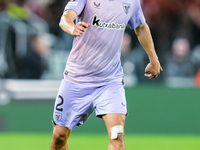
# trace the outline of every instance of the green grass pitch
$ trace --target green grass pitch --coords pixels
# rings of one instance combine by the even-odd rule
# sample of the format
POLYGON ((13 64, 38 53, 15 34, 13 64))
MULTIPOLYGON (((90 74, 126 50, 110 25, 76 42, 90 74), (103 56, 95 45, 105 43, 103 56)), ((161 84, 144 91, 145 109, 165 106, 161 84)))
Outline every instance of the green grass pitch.
MULTIPOLYGON (((125 137, 126 150, 200 150, 200 135, 149 135, 143 134, 145 135, 135 134, 126 134, 125 137)), ((49 150, 49 145, 51 138, 51 134, 47 133, 0 133, 0 150, 49 150)), ((72 150, 107 150, 108 140, 107 135, 103 134, 74 134, 72 133, 69 140, 69 149, 72 150)))

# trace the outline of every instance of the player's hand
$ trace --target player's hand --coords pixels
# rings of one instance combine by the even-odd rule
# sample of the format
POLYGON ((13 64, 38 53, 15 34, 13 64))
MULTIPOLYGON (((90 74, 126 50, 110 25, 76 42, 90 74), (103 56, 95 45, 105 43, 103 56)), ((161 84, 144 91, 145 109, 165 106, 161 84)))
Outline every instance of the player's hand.
POLYGON ((156 78, 160 73, 160 71, 164 71, 163 70, 158 60, 157 62, 153 63, 150 62, 146 67, 145 70, 145 76, 151 78, 149 79, 156 78))
POLYGON ((78 22, 74 27, 73 32, 72 30, 72 35, 75 36, 81 36, 86 30, 90 25, 90 24, 83 22, 78 22))

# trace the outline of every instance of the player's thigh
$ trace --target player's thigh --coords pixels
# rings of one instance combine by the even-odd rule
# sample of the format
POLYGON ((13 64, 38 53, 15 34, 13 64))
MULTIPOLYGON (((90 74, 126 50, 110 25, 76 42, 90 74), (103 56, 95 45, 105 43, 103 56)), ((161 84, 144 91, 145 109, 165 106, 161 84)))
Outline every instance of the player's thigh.
POLYGON ((54 124, 64 127, 66 127, 72 130, 76 125, 80 125, 84 123, 90 115, 94 109, 94 106, 93 106, 91 101, 92 99, 91 95, 92 89, 91 87, 85 87, 71 83, 63 79, 61 83, 60 89, 59 89, 57 98, 56 98, 53 116, 53 120, 54 124))
POLYGON ((96 95, 95 107, 96 115, 99 117, 101 117, 106 114, 127 114, 127 107, 125 95, 124 86, 122 82, 121 81, 117 81, 108 84, 102 87, 96 95))
POLYGON ((73 130, 71 130, 66 127, 62 127, 58 125, 55 125, 54 123, 53 128, 53 138, 59 140, 57 139, 62 140, 67 140, 69 137, 72 131, 73 130))
POLYGON ((122 135, 123 138, 124 132, 124 127, 126 116, 125 114, 121 114, 115 113, 113 114, 107 114, 102 116, 103 119, 105 123, 108 133, 110 139, 112 139, 111 136, 111 129, 116 127, 117 129, 118 127, 121 128, 116 130, 118 131, 115 131, 120 133, 117 133, 117 137, 118 135, 122 135))

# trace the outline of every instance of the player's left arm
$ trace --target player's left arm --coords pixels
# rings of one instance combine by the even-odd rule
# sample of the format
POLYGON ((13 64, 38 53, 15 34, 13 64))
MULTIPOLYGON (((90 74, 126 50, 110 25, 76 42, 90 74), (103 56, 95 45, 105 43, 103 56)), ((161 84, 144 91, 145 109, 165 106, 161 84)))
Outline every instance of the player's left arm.
POLYGON ((163 69, 162 68, 160 64, 159 60, 155 51, 154 45, 150 31, 148 26, 145 22, 134 29, 135 32, 140 43, 145 50, 149 58, 150 62, 145 69, 145 76, 150 78, 154 78, 158 76, 163 69))

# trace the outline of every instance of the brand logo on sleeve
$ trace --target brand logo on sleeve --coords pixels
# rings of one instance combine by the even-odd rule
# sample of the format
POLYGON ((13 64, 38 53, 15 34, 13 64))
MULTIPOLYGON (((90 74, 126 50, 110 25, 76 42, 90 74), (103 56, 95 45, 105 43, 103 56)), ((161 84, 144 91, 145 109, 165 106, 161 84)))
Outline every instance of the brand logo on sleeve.
POLYGON ((67 5, 70 6, 77 6, 78 2, 77 2, 74 0, 70 0, 67 5))
POLYGON ((97 15, 93 15, 95 16, 93 17, 91 25, 94 26, 101 28, 113 29, 120 30, 124 30, 126 26, 125 26, 124 22, 123 24, 118 24, 113 22, 111 23, 101 22, 101 18, 97 18, 99 17, 97 15))

